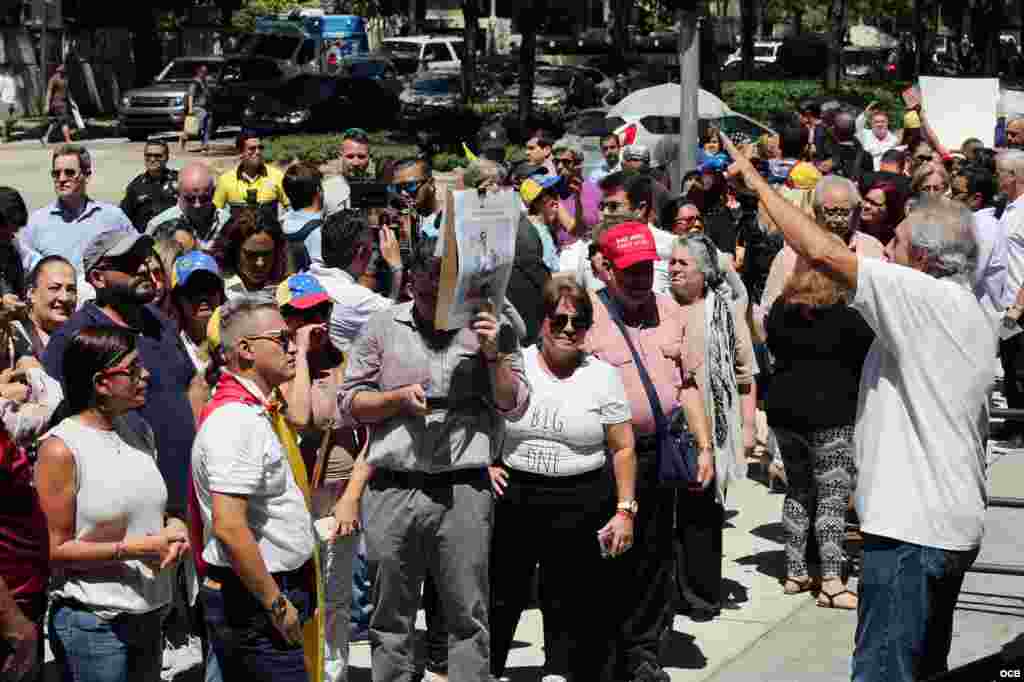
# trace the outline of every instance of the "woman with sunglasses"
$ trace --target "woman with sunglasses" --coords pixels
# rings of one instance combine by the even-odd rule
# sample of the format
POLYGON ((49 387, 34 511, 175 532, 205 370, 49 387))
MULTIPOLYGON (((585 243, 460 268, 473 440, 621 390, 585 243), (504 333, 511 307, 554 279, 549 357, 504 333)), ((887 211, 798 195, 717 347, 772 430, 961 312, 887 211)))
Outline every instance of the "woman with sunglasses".
POLYGON ((136 333, 120 327, 84 327, 68 342, 63 358, 64 404, 54 419, 60 422, 42 437, 35 473, 36 488, 49 526, 51 566, 55 567, 49 627, 52 651, 62 668, 62 680, 81 682, 156 682, 160 679, 162 652, 162 620, 171 596, 173 567, 189 550, 185 525, 178 519, 164 517, 168 490, 156 464, 154 433, 142 421, 128 421, 125 414, 144 405, 150 373, 142 366, 136 346, 136 333))
MULTIPOLYGON (((331 345, 327 330, 332 304, 325 289, 314 276, 304 273, 291 276, 279 285, 276 294, 279 309, 294 337, 297 348, 295 377, 281 387, 288 409, 288 420, 299 433, 299 445, 309 473, 312 477, 312 511, 315 520, 331 517, 353 474, 361 446, 368 442, 364 434, 357 435, 355 430, 337 427, 339 420, 337 396, 342 377, 343 355, 331 345)), ((350 493, 340 525, 321 545, 325 602, 325 680, 332 682, 346 679, 349 643, 353 564, 358 536, 352 532, 356 526, 362 485, 350 493)))
POLYGON ((753 452, 756 408, 755 364, 750 334, 742 333, 743 319, 737 314, 719 262, 716 247, 706 235, 695 234, 678 238, 669 263, 672 294, 685 311, 687 332, 684 351, 696 368, 696 382, 702 392, 712 429, 716 474, 714 484, 702 490, 682 491, 676 511, 678 538, 682 547, 682 560, 677 572, 681 578, 682 598, 692 616, 708 619, 718 616, 721 608, 721 563, 725 497, 730 482, 744 476, 747 456, 753 452))
POLYGON ((265 210, 251 207, 237 208, 231 220, 214 242, 211 252, 225 276, 225 292, 228 300, 261 291, 273 297, 278 285, 287 275, 287 241, 278 219, 265 210))
POLYGON ((929 195, 936 198, 948 196, 950 191, 950 175, 941 164, 931 163, 922 164, 913 174, 911 181, 911 191, 913 196, 920 195, 929 195))
POLYGON ((547 674, 556 679, 594 680, 600 676, 591 666, 605 658, 599 652, 610 644, 600 618, 580 616, 593 611, 593 602, 609 588, 602 583, 602 555, 614 559, 630 549, 633 536, 632 514, 615 511, 615 499, 634 500, 636 466, 630 408, 619 372, 612 366, 585 354, 582 349, 594 316, 591 295, 566 279, 552 279, 545 287, 543 297, 544 316, 540 344, 523 350, 525 370, 533 391, 528 415, 507 423, 500 464, 490 470, 497 497, 491 559, 491 673, 501 678, 521 613, 527 607, 538 562, 545 582, 541 597, 547 674), (614 487, 609 483, 606 471, 614 471, 614 487), (606 453, 610 453, 613 465, 606 468, 606 453))

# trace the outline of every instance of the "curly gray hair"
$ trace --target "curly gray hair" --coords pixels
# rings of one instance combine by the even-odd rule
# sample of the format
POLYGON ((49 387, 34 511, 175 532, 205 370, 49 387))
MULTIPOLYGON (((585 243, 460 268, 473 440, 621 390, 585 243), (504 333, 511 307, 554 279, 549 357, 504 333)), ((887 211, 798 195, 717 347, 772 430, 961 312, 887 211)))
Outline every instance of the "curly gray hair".
POLYGON ((911 231, 910 247, 923 253, 926 261, 925 273, 940 279, 947 278, 967 286, 972 286, 978 258, 978 247, 975 235, 975 224, 973 214, 965 206, 945 199, 923 196, 916 201, 913 212, 906 218, 911 231))
POLYGON ((719 268, 717 248, 708 236, 704 234, 690 234, 679 237, 674 246, 686 248, 696 262, 697 267, 705 279, 705 292, 717 289, 723 280, 723 274, 719 268))

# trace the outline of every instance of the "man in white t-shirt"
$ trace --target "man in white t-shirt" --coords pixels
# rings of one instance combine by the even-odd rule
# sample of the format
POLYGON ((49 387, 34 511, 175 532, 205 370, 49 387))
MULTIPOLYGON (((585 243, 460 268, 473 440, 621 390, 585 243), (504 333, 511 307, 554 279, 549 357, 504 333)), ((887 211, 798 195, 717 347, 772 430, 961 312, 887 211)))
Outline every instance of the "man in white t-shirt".
POLYGON ((343 211, 329 216, 321 229, 321 246, 324 265, 313 264, 309 271, 323 286, 334 305, 329 324, 329 334, 333 345, 341 352, 346 352, 372 315, 393 305, 398 300, 402 284, 402 264, 398 241, 390 229, 378 230, 379 237, 375 239, 374 232, 358 212, 343 211), (392 272, 390 297, 382 296, 359 283, 378 250, 392 272))
POLYGON ((220 314, 220 340, 227 363, 204 415, 193 447, 192 473, 202 530, 202 559, 205 564, 205 585, 221 591, 226 619, 211 632, 211 642, 225 680, 306 682, 302 627, 316 606, 315 587, 310 581, 314 542, 312 519, 305 498, 291 467, 288 452, 272 426, 274 408, 269 400, 274 389, 295 376, 295 339, 271 298, 248 294, 224 305, 220 314))
POLYGON ((855 500, 865 538, 858 608, 858 626, 852 668, 854 682, 906 682, 927 679, 946 670, 956 602, 964 576, 979 552, 986 504, 985 442, 988 422, 987 393, 994 377, 990 362, 997 345, 985 315, 972 290, 977 254, 972 215, 964 206, 937 199, 924 199, 897 228, 895 237, 885 249, 890 262, 859 257, 846 246, 829 238, 811 219, 771 190, 751 164, 725 139, 725 143, 746 183, 757 192, 794 251, 853 291, 852 304, 877 334, 862 371, 855 440, 859 472, 855 500))

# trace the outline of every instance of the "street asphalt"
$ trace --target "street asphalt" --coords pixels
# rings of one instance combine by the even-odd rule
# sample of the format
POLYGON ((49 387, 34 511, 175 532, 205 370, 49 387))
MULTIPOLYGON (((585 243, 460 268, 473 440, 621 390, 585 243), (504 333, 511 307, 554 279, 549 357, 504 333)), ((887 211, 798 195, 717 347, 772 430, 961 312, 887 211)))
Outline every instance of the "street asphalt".
MULTIPOLYGON (((811 595, 785 596, 779 582, 783 569, 782 494, 772 492, 761 482, 749 479, 736 483, 729 492, 723 563, 724 589, 730 600, 721 618, 702 624, 677 616, 671 633, 664 643, 663 662, 674 682, 748 682, 753 679, 768 682, 837 682, 848 679, 856 616, 853 612, 817 608, 811 595)), ((1024 633, 1024 581, 1018 577, 973 573, 968 576, 958 605, 950 663, 957 666, 999 651, 1004 644, 1024 633)), ((0 145, 0 183, 17 187, 32 210, 53 201, 49 155, 54 145, 45 148, 35 140, 0 145)), ((95 199, 118 203, 129 180, 142 170, 142 144, 113 139, 88 141, 95 169, 89 192, 95 199)), ((988 511, 985 539, 979 561, 1024 564, 1024 540, 1019 532, 1024 518, 1023 510, 993 508, 988 511)), ((538 610, 526 613, 517 632, 517 644, 509 658, 512 682, 535 682, 543 673, 542 627, 538 610)), ((992 455, 989 474, 991 495, 1012 497, 1024 491, 1024 450, 992 455)), ((223 138, 212 156, 181 155, 175 142, 171 147, 171 167, 179 167, 193 157, 225 167, 234 159, 229 139, 223 138)), ((353 645, 351 656, 351 679, 357 682, 370 681, 368 645, 353 645)), ((1020 675, 1015 668, 992 679, 1014 679, 1020 675)), ((602 601, 595 596, 595 609, 602 601)))

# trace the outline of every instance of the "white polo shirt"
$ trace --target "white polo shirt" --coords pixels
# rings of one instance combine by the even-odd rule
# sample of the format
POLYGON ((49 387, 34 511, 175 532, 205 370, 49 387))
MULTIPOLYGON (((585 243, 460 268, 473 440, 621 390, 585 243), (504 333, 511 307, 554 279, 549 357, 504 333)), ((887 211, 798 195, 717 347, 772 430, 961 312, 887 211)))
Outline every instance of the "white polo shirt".
MULTIPOLYGON (((192 470, 203 526, 203 559, 212 566, 231 567, 230 553, 212 534, 212 492, 244 496, 248 503, 248 522, 268 572, 282 572, 298 569, 312 557, 314 546, 312 520, 303 495, 293 476, 286 451, 274 431, 266 409, 260 405, 229 403, 219 407, 205 419, 197 435, 192 452, 192 470)), ((263 399, 263 394, 253 383, 235 375, 236 379, 256 397, 263 399)))

